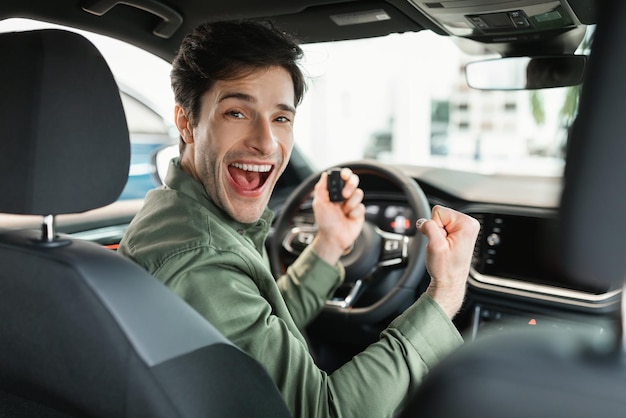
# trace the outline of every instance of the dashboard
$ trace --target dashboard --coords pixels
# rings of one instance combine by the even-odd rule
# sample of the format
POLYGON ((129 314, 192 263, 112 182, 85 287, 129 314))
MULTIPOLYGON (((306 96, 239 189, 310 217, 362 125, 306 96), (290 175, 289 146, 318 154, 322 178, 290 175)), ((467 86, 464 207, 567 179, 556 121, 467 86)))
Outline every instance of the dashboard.
POLYGON ((471 311, 470 328, 472 337, 495 330, 503 330, 510 326, 528 326, 539 327, 546 324, 553 329, 585 326, 598 335, 604 335, 616 328, 611 318, 619 305, 621 289, 610 289, 595 285, 591 282, 580 283, 573 281, 564 272, 559 251, 559 220, 555 211, 539 212, 525 208, 492 207, 488 210, 480 209, 469 214, 479 220, 481 228, 474 252, 468 285, 468 307, 471 311))
MULTIPOLYGON (((582 283, 574 281, 563 272, 559 250, 559 218, 558 207, 561 185, 559 178, 541 178, 470 174, 441 169, 425 169, 405 166, 404 172, 412 176, 425 193, 431 205, 444 205, 468 214, 480 222, 481 228, 474 251, 468 284, 468 291, 465 305, 457 320, 459 329, 465 330, 466 337, 473 338, 482 333, 501 330, 513 325, 535 326, 549 323, 552 328, 586 325, 599 335, 615 329, 614 315, 619 309, 621 289, 604 288, 590 281, 582 283)), ((380 184, 380 180, 364 178, 361 183, 365 191, 366 219, 384 231, 411 236, 415 235, 415 215, 402 201, 402 194, 389 185, 380 184)))

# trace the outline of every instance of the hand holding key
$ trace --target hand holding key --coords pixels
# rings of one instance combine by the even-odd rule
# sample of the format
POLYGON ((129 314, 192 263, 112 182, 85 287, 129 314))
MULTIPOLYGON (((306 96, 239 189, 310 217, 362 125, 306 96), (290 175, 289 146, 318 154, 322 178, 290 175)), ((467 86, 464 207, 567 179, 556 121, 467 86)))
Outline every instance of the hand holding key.
POLYGON ((348 168, 343 168, 323 172, 314 190, 313 208, 318 231, 312 245, 317 254, 328 263, 334 265, 339 259, 347 248, 351 247, 361 231, 364 222, 365 208, 362 202, 363 198, 363 192, 358 186, 360 178, 348 168))

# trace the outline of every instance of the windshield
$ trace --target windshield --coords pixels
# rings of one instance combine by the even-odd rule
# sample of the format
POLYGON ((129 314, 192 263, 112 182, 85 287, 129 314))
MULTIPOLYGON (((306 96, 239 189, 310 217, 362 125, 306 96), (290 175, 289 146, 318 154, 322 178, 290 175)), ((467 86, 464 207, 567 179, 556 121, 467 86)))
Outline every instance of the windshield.
POLYGON ((573 87, 526 91, 485 91, 469 89, 463 71, 468 62, 484 57, 464 54, 451 37, 440 36, 428 31, 362 40, 306 45, 304 66, 309 77, 309 89, 298 112, 296 126, 296 144, 318 169, 347 161, 369 158, 391 163, 445 167, 484 173, 562 176, 568 128, 576 114, 578 87, 573 87))

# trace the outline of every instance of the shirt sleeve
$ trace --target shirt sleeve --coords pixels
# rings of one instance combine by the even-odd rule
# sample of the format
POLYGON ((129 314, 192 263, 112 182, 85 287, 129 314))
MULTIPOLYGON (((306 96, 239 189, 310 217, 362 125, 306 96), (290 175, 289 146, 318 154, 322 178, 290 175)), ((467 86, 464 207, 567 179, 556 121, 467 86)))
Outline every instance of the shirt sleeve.
POLYGON ((276 383, 293 415, 297 417, 335 417, 340 418, 391 417, 413 391, 424 375, 436 362, 461 343, 461 337, 438 305, 427 296, 423 296, 382 333, 380 339, 335 372, 330 376, 316 366, 301 335, 292 323, 277 286, 274 294, 263 293, 251 278, 236 266, 220 264, 199 266, 179 273, 175 282, 169 283, 170 287, 205 317, 235 344, 250 354, 262 364, 276 383))
POLYGON ((287 270, 286 274, 277 280, 278 287, 295 323, 300 329, 304 329, 320 312, 324 305, 344 279, 345 273, 343 266, 339 263, 333 267, 321 259, 309 245, 287 270))
POLYGON ((341 416, 358 417, 360 411, 362 417, 387 417, 394 416, 416 391, 423 378, 432 367, 463 343, 462 337, 439 305, 429 296, 424 294, 386 329, 382 332, 378 341, 356 356, 348 363, 331 375, 334 390, 338 395, 337 402, 350 413, 341 416))

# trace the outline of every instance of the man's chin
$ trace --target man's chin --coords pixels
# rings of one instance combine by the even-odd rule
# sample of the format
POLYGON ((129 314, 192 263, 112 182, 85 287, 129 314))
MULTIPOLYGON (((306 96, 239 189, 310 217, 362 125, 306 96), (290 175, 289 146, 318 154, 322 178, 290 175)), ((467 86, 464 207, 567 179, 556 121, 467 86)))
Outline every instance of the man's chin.
POLYGON ((234 216, 231 213, 231 217, 238 222, 244 224, 251 224, 256 222, 261 218, 262 212, 261 213, 240 215, 234 216))
POLYGON ((256 222, 259 220, 264 212, 266 205, 260 205, 258 201, 254 205, 244 202, 231 202, 231 206, 227 212, 234 220, 240 223, 248 224, 256 222))

